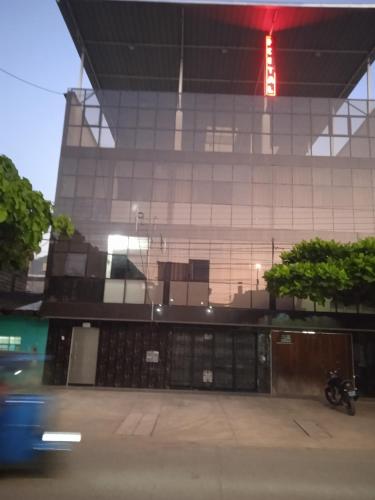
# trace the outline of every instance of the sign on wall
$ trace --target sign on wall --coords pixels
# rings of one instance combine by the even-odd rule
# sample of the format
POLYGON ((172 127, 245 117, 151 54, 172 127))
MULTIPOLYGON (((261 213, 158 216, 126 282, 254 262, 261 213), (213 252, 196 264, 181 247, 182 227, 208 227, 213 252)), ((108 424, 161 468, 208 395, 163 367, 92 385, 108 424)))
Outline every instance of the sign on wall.
POLYGON ((146 351, 146 362, 149 363, 158 363, 159 361, 159 351, 146 351))
POLYGON ((274 51, 273 40, 272 35, 267 35, 265 39, 265 68, 264 91, 264 96, 276 96, 276 72, 274 55, 274 51))

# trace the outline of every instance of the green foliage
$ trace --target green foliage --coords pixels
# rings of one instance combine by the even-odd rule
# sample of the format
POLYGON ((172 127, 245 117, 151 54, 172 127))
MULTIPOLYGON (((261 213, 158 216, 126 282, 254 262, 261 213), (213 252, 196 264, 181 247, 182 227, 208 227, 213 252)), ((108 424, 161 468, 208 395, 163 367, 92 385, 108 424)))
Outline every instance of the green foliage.
POLYGON ((375 305, 375 238, 368 238, 352 243, 340 243, 333 241, 326 241, 318 239, 298 243, 290 250, 281 254, 281 264, 274 265, 264 276, 267 283, 267 289, 277 296, 293 296, 303 299, 307 298, 320 304, 324 304, 327 298, 346 305, 357 304, 375 305))
POLYGON ((33 258, 33 254, 40 250, 39 246, 44 233, 48 231, 50 227, 58 234, 69 236, 73 234, 74 228, 70 219, 66 216, 62 215, 54 217, 52 204, 44 199, 42 193, 33 190, 30 182, 25 178, 21 178, 13 162, 3 154, 0 158, 0 270, 21 270, 27 268, 29 261, 33 258))

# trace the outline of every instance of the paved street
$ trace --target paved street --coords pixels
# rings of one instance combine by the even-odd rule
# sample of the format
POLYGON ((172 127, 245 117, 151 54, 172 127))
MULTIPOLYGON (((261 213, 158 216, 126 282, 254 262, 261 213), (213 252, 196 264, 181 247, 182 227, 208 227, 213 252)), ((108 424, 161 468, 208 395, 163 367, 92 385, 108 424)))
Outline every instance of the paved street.
POLYGON ((35 500, 43 498, 64 499, 104 498, 141 500, 148 499, 261 499, 375 499, 374 461, 375 457, 375 401, 361 401, 358 405, 358 414, 354 417, 347 416, 343 411, 331 409, 321 401, 304 399, 282 399, 263 396, 192 392, 133 391, 86 389, 53 390, 58 397, 58 419, 55 430, 81 431, 84 439, 65 460, 59 473, 45 477, 21 473, 2 476, 0 486, 1 500, 20 498, 35 500))

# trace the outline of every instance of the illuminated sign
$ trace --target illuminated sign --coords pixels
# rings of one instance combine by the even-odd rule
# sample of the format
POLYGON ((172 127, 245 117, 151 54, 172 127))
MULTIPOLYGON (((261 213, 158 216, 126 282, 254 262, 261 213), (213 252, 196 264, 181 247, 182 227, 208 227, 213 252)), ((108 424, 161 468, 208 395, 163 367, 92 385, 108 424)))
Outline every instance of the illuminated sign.
POLYGON ((271 35, 266 35, 265 54, 265 69, 264 92, 264 96, 276 96, 276 72, 274 59, 274 55, 273 40, 271 35))

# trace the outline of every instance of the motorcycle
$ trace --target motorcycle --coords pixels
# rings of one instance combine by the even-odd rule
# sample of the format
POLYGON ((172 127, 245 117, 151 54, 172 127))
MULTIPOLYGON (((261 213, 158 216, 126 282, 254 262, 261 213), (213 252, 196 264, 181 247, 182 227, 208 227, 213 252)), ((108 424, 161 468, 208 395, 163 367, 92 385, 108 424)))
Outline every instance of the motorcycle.
POLYGON ((327 373, 328 379, 325 389, 325 396, 327 400, 331 405, 336 406, 344 405, 349 415, 354 416, 356 412, 355 402, 358 400, 358 390, 353 380, 347 379, 342 379, 338 371, 339 370, 331 370, 327 373))

